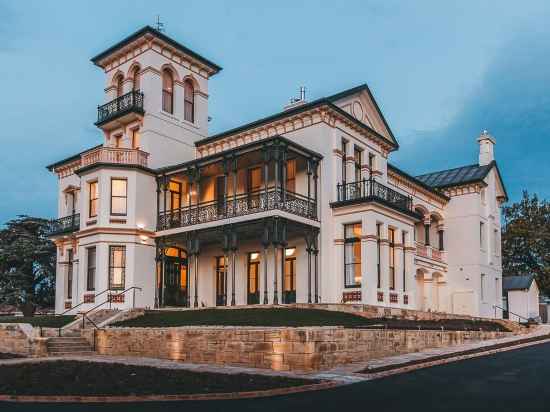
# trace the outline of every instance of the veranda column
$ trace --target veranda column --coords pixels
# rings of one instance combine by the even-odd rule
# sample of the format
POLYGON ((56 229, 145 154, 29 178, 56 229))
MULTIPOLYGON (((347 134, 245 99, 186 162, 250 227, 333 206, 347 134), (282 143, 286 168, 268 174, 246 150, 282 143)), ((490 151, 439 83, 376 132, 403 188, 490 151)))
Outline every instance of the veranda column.
POLYGON ((381 237, 379 241, 380 243, 380 265, 381 281, 380 288, 383 295, 383 301, 377 303, 381 305, 385 303, 389 302, 389 279, 390 275, 389 266, 389 250, 388 229, 387 224, 381 224, 380 231, 381 237))
POLYGON ((314 233, 313 243, 314 265, 314 299, 315 303, 320 303, 319 290, 319 280, 318 265, 319 243, 319 230, 315 230, 314 233))
POLYGON ((312 287, 311 271, 312 263, 312 244, 313 240, 312 238, 312 234, 310 230, 309 229, 305 236, 306 244, 306 251, 308 255, 308 303, 312 303, 311 295, 312 287))
MULTIPOLYGON (((268 148, 267 147, 263 147, 262 151, 263 155, 263 168, 264 190, 264 208, 265 210, 269 209, 269 197, 268 193, 269 187, 269 167, 270 153, 268 148)), ((266 285, 267 287, 267 282, 266 285)))
POLYGON ((233 211, 232 215, 235 216, 237 212, 237 167, 238 165, 237 158, 234 156, 232 160, 232 169, 233 191, 233 211))
POLYGON ((318 161, 314 161, 313 166, 313 182, 314 193, 313 198, 314 202, 313 209, 313 215, 312 217, 316 219, 318 216, 318 173, 319 163, 318 161))
POLYGON ((161 222, 160 202, 161 190, 161 183, 160 178, 157 177, 156 180, 157 187, 156 192, 157 196, 156 200, 157 214, 157 230, 160 230, 161 228, 165 228, 165 218, 162 225, 160 224, 161 222))
POLYGON ((164 217, 164 229, 169 228, 169 217, 169 213, 167 199, 167 194, 168 188, 167 177, 163 175, 162 182, 163 197, 164 217))
MULTIPOLYGON (((269 226, 267 221, 264 221, 263 233, 262 235, 263 257, 263 275, 264 279, 263 286, 263 304, 268 304, 268 258, 269 236, 269 226)), ((267 195, 266 198, 267 200, 267 195)))
POLYGON ((155 249, 156 247, 155 256, 155 263, 154 296, 154 307, 159 308, 159 291, 161 271, 161 254, 160 239, 156 238, 155 241, 155 249))
POLYGON ((199 206, 201 202, 200 199, 201 195, 200 174, 200 170, 197 166, 196 170, 195 175, 194 181, 195 179, 196 191, 196 223, 200 223, 199 218, 200 220, 200 210, 199 206))
POLYGON ((273 285, 273 304, 277 305, 279 301, 278 296, 278 249, 280 237, 279 230, 279 218, 275 217, 273 220, 273 229, 272 234, 273 254, 274 268, 273 285))
MULTIPOLYGON (((229 160, 225 158, 224 158, 223 162, 224 184, 224 196, 223 205, 224 217, 228 217, 228 186, 229 166, 228 164, 229 160)), ((227 260, 225 260, 223 265, 227 266, 227 260)), ((227 297, 226 295, 225 300, 227 297)))
POLYGON ((287 303, 284 294, 284 289, 285 267, 285 250, 288 244, 287 242, 286 229, 287 231, 286 223, 287 225, 286 219, 280 219, 280 237, 281 259, 281 303, 287 303))
POLYGON ((311 158, 310 160, 309 158, 307 161, 307 201, 308 209, 309 209, 311 202, 311 185, 312 167, 313 167, 311 158))
POLYGON ((232 289, 231 306, 235 306, 236 302, 235 295, 236 297, 235 284, 235 280, 236 276, 235 272, 236 266, 236 253, 238 246, 238 242, 236 230, 232 227, 231 236, 231 257, 232 263, 231 261, 232 281, 232 289))
POLYGON ((286 193, 287 189, 286 185, 287 175, 287 149, 286 145, 285 145, 281 147, 281 185, 282 203, 282 207, 285 208, 286 206, 286 197, 287 199, 286 193))
POLYGON ((415 243, 413 238, 413 234, 409 232, 406 237, 405 248, 405 281, 403 293, 407 296, 408 303, 403 303, 411 307, 415 307, 415 301, 418 294, 415 292, 417 283, 415 276, 416 270, 414 264, 414 258, 416 251, 415 243))
POLYGON ((377 260, 378 256, 377 245, 377 229, 375 217, 371 215, 367 215, 362 218, 361 258, 361 264, 362 280, 361 285, 362 299, 362 303, 375 305, 377 302, 377 293, 378 273, 377 260))

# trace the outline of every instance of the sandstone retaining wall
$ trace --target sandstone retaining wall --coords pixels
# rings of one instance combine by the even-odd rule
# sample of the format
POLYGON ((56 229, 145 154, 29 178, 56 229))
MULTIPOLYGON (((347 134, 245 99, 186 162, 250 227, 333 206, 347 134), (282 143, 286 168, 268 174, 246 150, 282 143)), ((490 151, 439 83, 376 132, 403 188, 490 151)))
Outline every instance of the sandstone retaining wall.
POLYGON ((92 345, 95 339, 95 346, 98 354, 139 356, 178 360, 196 363, 207 363, 251 367, 278 370, 312 371, 329 369, 340 365, 422 350, 428 348, 456 345, 468 342, 503 337, 511 334, 504 332, 465 331, 426 331, 347 329, 339 327, 263 328, 249 327, 176 327, 172 328, 109 328, 95 331, 91 330, 84 331, 83 335, 92 345))
POLYGON ((36 336, 36 332, 31 325, 27 324, 9 323, 0 323, 0 352, 18 354, 28 356, 47 356, 47 347, 46 343, 47 339, 36 336))

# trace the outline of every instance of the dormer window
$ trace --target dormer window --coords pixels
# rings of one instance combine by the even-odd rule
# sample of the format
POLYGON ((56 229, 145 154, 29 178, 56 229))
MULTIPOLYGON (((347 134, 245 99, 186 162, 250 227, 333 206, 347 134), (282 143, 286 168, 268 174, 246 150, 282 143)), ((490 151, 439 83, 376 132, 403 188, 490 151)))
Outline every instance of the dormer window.
POLYGON ((164 111, 168 113, 173 114, 173 86, 174 84, 172 71, 168 69, 164 69, 162 73, 163 94, 162 99, 162 107, 164 111))
POLYGON ((133 90, 136 91, 140 89, 140 70, 139 66, 137 66, 133 69, 132 73, 133 85, 133 90))
POLYGON ((191 80, 187 80, 184 84, 184 120, 194 123, 194 88, 191 80))
POLYGON ((116 91, 116 97, 119 97, 123 95, 123 81, 124 79, 122 74, 120 74, 116 77, 115 81, 116 91))

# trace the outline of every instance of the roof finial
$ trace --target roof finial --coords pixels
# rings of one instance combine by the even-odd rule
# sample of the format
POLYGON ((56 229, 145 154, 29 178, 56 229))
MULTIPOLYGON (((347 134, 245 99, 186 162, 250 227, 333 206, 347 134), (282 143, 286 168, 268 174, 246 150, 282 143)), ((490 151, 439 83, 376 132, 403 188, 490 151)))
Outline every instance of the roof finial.
POLYGON ((157 15, 157 17, 155 25, 157 27, 155 27, 157 31, 162 32, 164 31, 164 23, 160 21, 160 15, 157 15))

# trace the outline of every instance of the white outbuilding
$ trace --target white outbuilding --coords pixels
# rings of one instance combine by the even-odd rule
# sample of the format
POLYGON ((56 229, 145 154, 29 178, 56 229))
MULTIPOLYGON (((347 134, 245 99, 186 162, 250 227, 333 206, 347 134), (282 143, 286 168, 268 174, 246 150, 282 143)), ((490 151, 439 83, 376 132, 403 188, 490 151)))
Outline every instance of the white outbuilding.
POLYGON ((531 318, 535 319, 539 318, 539 289, 534 275, 529 275, 525 276, 507 276, 503 277, 503 300, 509 319, 515 321, 524 322, 531 318))

